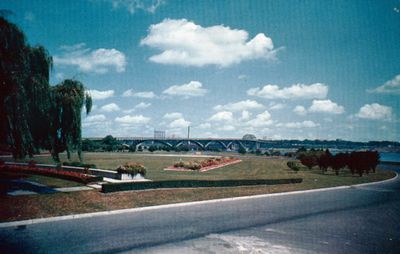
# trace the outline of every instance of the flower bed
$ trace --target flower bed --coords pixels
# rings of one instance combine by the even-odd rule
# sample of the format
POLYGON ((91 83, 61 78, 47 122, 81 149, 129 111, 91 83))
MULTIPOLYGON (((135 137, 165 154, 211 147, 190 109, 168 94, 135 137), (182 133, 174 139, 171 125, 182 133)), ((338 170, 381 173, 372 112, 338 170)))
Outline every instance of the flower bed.
POLYGON ((124 164, 119 166, 117 169, 117 171, 121 180, 128 180, 137 178, 139 175, 139 178, 143 178, 146 174, 146 169, 143 164, 138 163, 134 162, 128 162, 124 164))
POLYGON ((167 168, 164 170, 181 171, 197 171, 204 172, 209 170, 214 169, 233 164, 241 162, 241 160, 236 158, 228 157, 218 157, 214 158, 208 158, 201 161, 193 160, 195 161, 180 161, 174 164, 174 165, 167 168))
POLYGON ((15 171, 25 173, 42 175, 51 177, 55 177, 63 179, 68 180, 74 181, 86 184, 92 182, 102 181, 102 177, 99 177, 91 175, 75 172, 65 171, 61 169, 55 169, 38 167, 33 165, 0 165, 0 170, 15 171))

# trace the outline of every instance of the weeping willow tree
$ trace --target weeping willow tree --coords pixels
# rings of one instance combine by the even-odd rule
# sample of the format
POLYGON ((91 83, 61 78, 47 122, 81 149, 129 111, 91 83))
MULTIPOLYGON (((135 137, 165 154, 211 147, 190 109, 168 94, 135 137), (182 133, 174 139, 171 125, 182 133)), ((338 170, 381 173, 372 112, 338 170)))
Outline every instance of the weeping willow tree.
POLYGON ((43 46, 32 47, 28 45, 24 33, 16 26, 0 16, 0 150, 12 151, 14 158, 22 158, 27 155, 31 156, 40 149, 50 149, 54 159, 58 161, 60 152, 66 151, 69 158, 71 151, 76 149, 81 159, 81 111, 85 103, 87 114, 91 111, 92 100, 85 90, 83 84, 75 80, 66 80, 57 86, 51 87, 49 83, 50 71, 52 67, 52 58, 43 46))
POLYGON ((87 115, 90 112, 92 104, 92 100, 88 93, 86 93, 83 84, 79 81, 67 79, 60 84, 52 88, 52 93, 51 91, 53 105, 51 110, 52 120, 51 132, 52 154, 54 160, 59 161, 59 153, 65 151, 67 152, 68 159, 70 159, 71 151, 77 150, 79 158, 81 159, 81 149, 82 145, 81 136, 81 113, 84 104, 85 106, 87 115))

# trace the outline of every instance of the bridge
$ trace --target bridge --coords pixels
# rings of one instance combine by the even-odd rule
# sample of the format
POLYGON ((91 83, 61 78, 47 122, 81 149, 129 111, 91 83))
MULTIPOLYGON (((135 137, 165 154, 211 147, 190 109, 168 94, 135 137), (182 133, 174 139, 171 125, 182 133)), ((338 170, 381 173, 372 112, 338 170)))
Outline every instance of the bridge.
MULTIPOLYGON (((217 147, 223 150, 236 150, 241 147, 247 150, 255 149, 259 149, 266 146, 268 142, 263 140, 247 140, 235 138, 162 138, 140 137, 115 137, 120 144, 130 146, 135 146, 137 150, 141 146, 145 146, 158 145, 167 147, 171 149, 175 149, 181 146, 188 146, 192 147, 196 146, 200 150, 207 150, 211 147, 217 147)), ((92 138, 92 140, 101 140, 101 138, 92 138)))

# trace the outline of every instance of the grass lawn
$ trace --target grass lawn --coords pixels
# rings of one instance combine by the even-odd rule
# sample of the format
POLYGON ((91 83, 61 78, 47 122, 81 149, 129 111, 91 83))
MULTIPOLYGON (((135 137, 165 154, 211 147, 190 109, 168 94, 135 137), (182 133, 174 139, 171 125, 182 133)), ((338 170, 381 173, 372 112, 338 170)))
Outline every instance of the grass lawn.
MULTIPOLYGON (((240 158, 244 161, 240 163, 204 172, 186 172, 164 171, 163 169, 179 160, 179 157, 145 156, 139 153, 88 153, 84 155, 84 163, 96 164, 98 168, 113 169, 127 161, 131 161, 143 163, 148 168, 146 178, 154 180, 185 179, 201 179, 205 180, 212 179, 262 179, 285 178, 303 178, 303 182, 298 184, 292 184, 268 186, 256 186, 188 189, 154 190, 137 191, 103 194, 97 191, 85 191, 70 193, 60 193, 43 195, 21 196, 14 197, 0 196, 0 221, 6 221, 89 212, 138 207, 172 203, 251 195, 310 189, 354 184, 384 180, 394 176, 395 172, 384 170, 377 170, 375 174, 364 175, 363 177, 353 176, 347 170, 341 171, 338 177, 331 170, 324 174, 316 168, 311 170, 303 169, 296 173, 287 168, 286 160, 270 159, 264 156, 247 158, 240 158)), ((35 162, 46 163, 52 162, 50 157, 36 157, 35 162)), ((193 158, 182 157, 182 160, 189 160, 193 158)), ((66 159, 63 154, 62 160, 66 159)))

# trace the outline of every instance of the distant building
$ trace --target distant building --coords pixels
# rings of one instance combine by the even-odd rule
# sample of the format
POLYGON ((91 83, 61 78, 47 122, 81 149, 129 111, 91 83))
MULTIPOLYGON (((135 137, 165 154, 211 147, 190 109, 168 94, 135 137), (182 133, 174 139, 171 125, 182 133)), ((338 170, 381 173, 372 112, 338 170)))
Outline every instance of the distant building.
POLYGON ((256 140, 257 139, 255 135, 251 134, 247 134, 243 136, 242 139, 245 140, 256 140))
POLYGON ((157 139, 165 139, 166 136, 165 131, 154 130, 154 138, 157 139))

